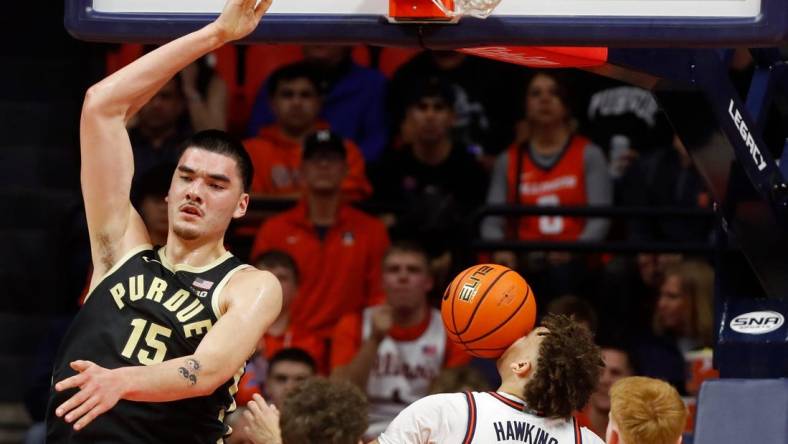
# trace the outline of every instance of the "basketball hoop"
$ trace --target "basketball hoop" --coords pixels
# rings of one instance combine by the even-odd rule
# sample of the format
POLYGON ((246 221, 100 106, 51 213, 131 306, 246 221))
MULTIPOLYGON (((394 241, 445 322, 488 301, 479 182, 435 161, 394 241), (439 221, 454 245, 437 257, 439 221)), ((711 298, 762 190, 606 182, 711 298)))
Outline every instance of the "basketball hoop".
POLYGON ((448 17, 454 17, 471 16, 483 19, 488 17, 502 0, 455 0, 447 6, 442 0, 432 0, 435 5, 448 17))
POLYGON ((389 11, 388 20, 395 23, 456 23, 462 16, 471 16, 479 18, 485 18, 490 15, 501 0, 389 0, 389 11))

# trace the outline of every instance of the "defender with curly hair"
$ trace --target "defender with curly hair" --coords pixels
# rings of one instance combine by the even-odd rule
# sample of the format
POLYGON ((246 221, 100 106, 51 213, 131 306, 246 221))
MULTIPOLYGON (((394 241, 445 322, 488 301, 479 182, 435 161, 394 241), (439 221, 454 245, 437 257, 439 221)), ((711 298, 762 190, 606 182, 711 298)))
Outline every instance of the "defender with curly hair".
POLYGON ((376 442, 380 444, 425 444, 454 442, 466 444, 479 443, 515 443, 519 442, 553 444, 603 444, 602 440, 589 430, 579 426, 572 416, 573 411, 583 408, 596 385, 603 365, 600 352, 587 328, 565 316, 548 314, 539 327, 513 343, 498 360, 497 367, 502 380, 501 386, 494 392, 473 392, 432 395, 417 401, 400 413, 376 442))

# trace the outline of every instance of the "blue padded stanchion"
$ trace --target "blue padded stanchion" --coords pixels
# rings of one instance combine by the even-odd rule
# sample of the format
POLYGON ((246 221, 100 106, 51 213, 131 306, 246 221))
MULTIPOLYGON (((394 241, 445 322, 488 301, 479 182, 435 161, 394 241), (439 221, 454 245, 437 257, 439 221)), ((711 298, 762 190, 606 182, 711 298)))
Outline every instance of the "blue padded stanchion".
POLYGON ((700 392, 693 444, 788 444, 788 379, 722 379, 705 382, 700 392))

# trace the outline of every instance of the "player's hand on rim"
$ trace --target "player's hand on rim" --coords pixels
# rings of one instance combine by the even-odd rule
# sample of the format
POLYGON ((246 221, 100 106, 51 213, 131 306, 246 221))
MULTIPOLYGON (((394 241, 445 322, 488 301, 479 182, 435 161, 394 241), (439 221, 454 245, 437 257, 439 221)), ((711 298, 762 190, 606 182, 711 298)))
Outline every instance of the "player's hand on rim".
POLYGON ((221 14, 214 23, 218 30, 223 41, 227 42, 237 40, 244 37, 253 31, 257 26, 260 20, 272 3, 272 0, 227 0, 221 14))
POLYGON ((75 422, 74 429, 79 430, 85 427, 97 417, 113 407, 121 398, 124 388, 122 378, 117 377, 116 373, 89 361, 78 360, 70 363, 71 368, 80 373, 56 383, 55 388, 58 392, 79 387, 79 391, 66 401, 56 408, 57 417, 64 417, 65 421, 69 423, 75 422))

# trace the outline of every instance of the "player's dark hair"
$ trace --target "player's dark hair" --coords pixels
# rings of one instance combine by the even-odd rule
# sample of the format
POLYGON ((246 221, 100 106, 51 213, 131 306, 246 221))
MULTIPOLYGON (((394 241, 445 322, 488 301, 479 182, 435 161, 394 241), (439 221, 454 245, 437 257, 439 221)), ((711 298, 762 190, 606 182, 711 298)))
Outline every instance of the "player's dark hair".
POLYGON ((546 315, 541 324, 548 329, 539 348, 536 370, 531 381, 526 384, 524 391, 524 399, 528 407, 545 417, 554 418, 569 418, 573 412, 582 409, 597 386, 601 371, 604 365, 599 347, 595 344, 590 331, 585 327, 562 315, 546 315))
POLYGON ((284 400, 280 418, 280 425, 283 444, 311 444, 315 443, 338 444, 357 444, 368 426, 368 404, 364 395, 358 387, 348 381, 330 381, 321 377, 311 378, 292 390, 284 400))
POLYGON ((269 98, 273 97, 282 83, 299 79, 305 79, 312 84, 319 95, 322 94, 320 81, 316 70, 311 63, 304 62, 298 62, 286 65, 274 71, 270 76, 267 82, 267 92, 269 98))
POLYGON ((313 357, 302 349, 294 347, 289 348, 283 348, 272 356, 268 364, 269 372, 278 363, 284 361, 301 363, 309 367, 313 373, 316 373, 317 365, 313 357))
POLYGON ((244 193, 249 191, 254 173, 253 165, 250 156, 242 144, 234 137, 224 131, 213 129, 201 131, 196 133, 183 142, 181 146, 179 157, 182 156, 184 151, 189 148, 196 148, 201 149, 230 157, 235 160, 242 180, 243 189, 244 193))
POLYGON ((256 265, 264 268, 269 269, 276 267, 282 267, 290 270, 293 274, 296 282, 299 282, 300 276, 297 264, 291 255, 281 250, 267 250, 256 257, 255 262, 256 265))

